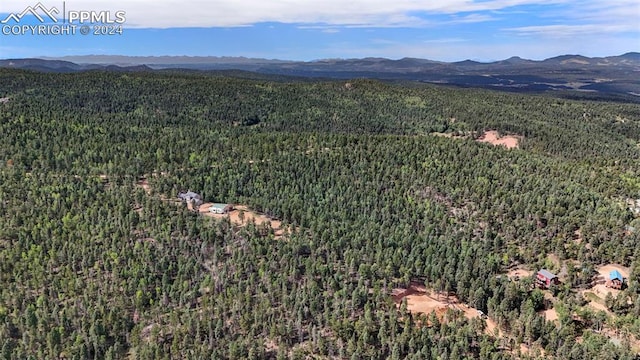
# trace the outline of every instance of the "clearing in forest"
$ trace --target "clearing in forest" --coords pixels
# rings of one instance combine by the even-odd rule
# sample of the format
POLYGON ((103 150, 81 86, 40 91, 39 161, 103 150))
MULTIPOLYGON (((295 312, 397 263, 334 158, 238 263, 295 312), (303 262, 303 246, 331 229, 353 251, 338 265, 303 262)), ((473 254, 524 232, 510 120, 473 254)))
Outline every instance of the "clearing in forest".
POLYGON ((540 312, 538 313, 545 317, 543 318, 547 321, 557 321, 558 319, 558 315, 555 309, 553 308, 549 309, 547 309, 540 312))
POLYGON ((607 313, 611 312, 605 307, 605 299, 608 294, 610 294, 615 297, 621 291, 615 289, 606 287, 605 283, 609 278, 610 272, 616 270, 620 272, 627 282, 629 278, 629 269, 617 264, 608 264, 597 268, 598 274, 594 286, 590 289, 581 291, 582 295, 589 300, 591 300, 588 305, 595 310, 599 310, 607 313))
POLYGON ((499 145, 504 146, 509 149, 514 148, 519 148, 519 143, 522 137, 520 136, 509 135, 501 136, 495 129, 490 131, 486 131, 481 137, 476 140, 479 142, 484 142, 489 143, 493 145, 499 145))
MULTIPOLYGON (((595 284, 591 289, 580 291, 586 299, 591 301, 586 305, 594 310, 603 312, 610 316, 616 316, 605 306, 605 299, 608 293, 614 297, 618 296, 621 290, 606 287, 605 283, 609 278, 611 271, 617 270, 625 278, 625 282, 629 281, 630 268, 617 264, 608 264, 597 268, 598 273, 595 284)), ((602 332, 605 335, 614 343, 620 343, 622 339, 620 333, 609 326, 605 326, 602 332)), ((627 334, 630 343, 635 352, 640 353, 640 339, 639 339, 632 335, 627 334)))
POLYGON ((629 277, 629 268, 616 264, 608 264, 603 266, 602 266, 597 269, 598 273, 606 279, 608 278, 611 271, 615 270, 619 271, 627 280, 629 277))
MULTIPOLYGON (((205 203, 200 205, 197 209, 199 213, 205 216, 220 219, 228 217, 232 223, 241 226, 251 222, 253 222, 258 226, 267 223, 274 231, 275 238, 280 238, 284 235, 285 231, 290 232, 282 227, 281 221, 270 218, 263 214, 259 214, 256 212, 243 205, 234 206, 232 210, 223 214, 219 214, 210 212, 210 209, 213 203, 205 203)), ((149 195, 151 194, 151 188, 146 177, 142 177, 134 184, 138 187, 141 188, 149 195)), ((177 204, 182 204, 182 201, 169 199, 161 197, 161 200, 167 200, 175 202, 177 204)), ((186 205, 189 211, 193 211, 194 210, 191 202, 187 202, 186 205)), ((136 209, 136 211, 141 212, 142 208, 141 207, 136 209)), ((107 179, 106 174, 100 178, 107 179)), ((153 173, 153 177, 159 174, 153 173)), ((160 173, 160 175, 165 175, 165 173, 160 173)))
POLYGON ((234 209, 224 214, 219 214, 210 212, 210 208, 214 203, 203 203, 199 208, 200 213, 206 216, 218 219, 223 219, 228 217, 232 223, 241 226, 254 221, 257 226, 267 223, 274 231, 275 238, 280 238, 284 235, 285 229, 283 229, 281 221, 274 219, 272 219, 263 214, 259 214, 243 205, 234 206, 234 209))
MULTIPOLYGON (((415 314, 421 313, 427 315, 434 311, 439 320, 442 321, 448 309, 462 312, 466 318, 470 319, 483 316, 478 310, 463 303, 454 295, 435 294, 435 297, 425 286, 418 283, 413 283, 407 288, 397 288, 392 290, 392 297, 397 307, 400 307, 402 300, 406 298, 408 311, 415 314)), ((485 315, 486 327, 485 332, 491 335, 495 335, 497 330, 497 324, 485 315)))
POLYGON ((532 271, 521 268, 516 268, 512 270, 511 270, 506 274, 509 279, 517 281, 524 278, 530 277, 534 276, 532 271))

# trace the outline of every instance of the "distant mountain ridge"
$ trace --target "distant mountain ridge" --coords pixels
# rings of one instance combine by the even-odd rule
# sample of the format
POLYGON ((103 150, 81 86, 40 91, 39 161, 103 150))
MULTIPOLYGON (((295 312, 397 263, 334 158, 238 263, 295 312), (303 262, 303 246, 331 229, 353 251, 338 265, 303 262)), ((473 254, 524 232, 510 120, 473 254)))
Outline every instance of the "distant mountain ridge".
POLYGON ((411 58, 407 57, 396 60, 376 57, 343 59, 323 59, 308 61, 300 61, 243 57, 215 56, 130 56, 108 55, 96 55, 53 57, 42 57, 43 60, 59 60, 72 62, 78 64, 102 64, 126 66, 143 64, 147 66, 201 64, 294 64, 300 65, 348 63, 354 64, 371 63, 388 63, 412 65, 416 66, 429 64, 472 65, 484 66, 507 63, 552 64, 563 63, 583 63, 591 65, 631 65, 640 66, 640 52, 630 52, 622 55, 603 57, 587 57, 580 55, 563 55, 542 60, 530 60, 514 56, 508 59, 490 62, 481 62, 468 59, 463 61, 453 62, 446 62, 417 58, 411 58))
POLYGON ((553 90, 572 90, 576 91, 621 94, 640 99, 640 52, 630 52, 622 55, 605 57, 587 57, 580 55, 563 55, 543 60, 528 60, 516 56, 503 60, 491 62, 480 62, 469 60, 454 62, 444 62, 415 58, 390 59, 373 57, 356 59, 323 59, 311 61, 296 61, 239 57, 189 56, 145 56, 139 57, 104 55, 72 56, 57 58, 0 60, 0 67, 52 72, 73 72, 91 70, 122 71, 145 71, 169 69, 182 69, 208 71, 215 70, 238 70, 278 76, 316 77, 344 79, 361 77, 388 80, 406 80, 513 91, 535 92, 553 90))
POLYGON ((34 58, 29 59, 12 59, 0 60, 0 68, 13 68, 38 71, 47 72, 74 72, 94 70, 128 71, 149 71, 153 69, 145 65, 141 65, 121 66, 109 64, 102 65, 100 64, 78 64, 73 62, 62 60, 46 60, 34 58))
POLYGON ((258 63, 263 64, 268 63, 272 64, 281 63, 287 63, 292 62, 287 60, 267 59, 256 58, 217 56, 132 56, 110 55, 86 55, 84 56, 46 57, 42 57, 43 60, 60 60, 72 62, 79 64, 101 64, 126 66, 137 65, 164 65, 187 64, 211 64, 215 63, 232 64, 253 64, 258 63))

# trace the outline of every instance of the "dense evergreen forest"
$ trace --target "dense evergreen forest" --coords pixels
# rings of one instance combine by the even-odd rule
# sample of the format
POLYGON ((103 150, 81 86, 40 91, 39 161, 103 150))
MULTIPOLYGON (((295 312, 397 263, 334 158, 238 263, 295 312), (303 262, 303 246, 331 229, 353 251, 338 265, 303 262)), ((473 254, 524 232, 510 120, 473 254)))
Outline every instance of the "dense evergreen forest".
POLYGON ((616 102, 590 101, 413 84, 393 84, 361 79, 349 81, 273 81, 201 74, 88 72, 56 75, 0 68, 0 359, 186 359, 611 359, 639 359, 640 324, 640 220, 629 200, 640 199, 640 105, 616 102), (407 312, 407 302, 393 303, 391 289, 408 287, 413 281, 484 311, 501 329, 492 333, 481 318, 468 319, 452 310, 444 318, 407 312), (292 231, 280 239, 267 226, 212 220, 175 202, 177 192, 188 189, 200 192, 206 201, 242 204, 283 222, 292 231), (576 289, 590 282, 597 266, 611 262, 630 268, 629 286, 607 302, 607 312, 592 310, 576 289), (569 268, 562 284, 550 290, 532 290, 532 278, 516 282, 504 276, 510 267, 561 269, 548 260, 551 253, 569 268), (523 137, 517 150, 474 141, 487 129, 523 137), (551 299, 559 320, 547 321, 541 313, 551 299), (150 194, 136 184, 143 178, 150 184, 150 194))

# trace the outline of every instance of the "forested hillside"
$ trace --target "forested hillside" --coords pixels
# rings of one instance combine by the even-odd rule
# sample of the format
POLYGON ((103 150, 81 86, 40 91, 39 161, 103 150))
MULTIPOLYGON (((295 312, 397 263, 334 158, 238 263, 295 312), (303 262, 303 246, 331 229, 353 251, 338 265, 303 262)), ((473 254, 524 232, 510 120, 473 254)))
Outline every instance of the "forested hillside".
POLYGON ((410 84, 389 84, 372 80, 284 82, 177 73, 107 73, 48 74, 0 68, 0 359, 84 358, 339 359, 638 359, 640 331, 640 211, 628 204, 640 197, 640 107, 636 104, 584 101, 410 84), (177 192, 189 189, 201 193, 206 201, 240 204, 282 221, 290 230, 282 239, 265 225, 212 220, 175 201, 177 192), (486 314, 499 328, 489 332, 482 317, 469 319, 452 310, 441 317, 408 312, 406 300, 395 304, 391 290, 419 283, 448 299, 452 297, 486 314), (591 283, 596 267, 611 263, 630 268, 627 288, 607 298, 605 310, 593 310, 578 289, 591 283), (542 267, 565 272, 562 284, 549 290, 532 289, 532 279, 513 280, 504 275, 514 267, 535 271, 542 267), (486 129, 520 137, 518 149, 507 149, 475 141, 486 129), (541 311, 553 307, 559 319, 546 321, 541 311))

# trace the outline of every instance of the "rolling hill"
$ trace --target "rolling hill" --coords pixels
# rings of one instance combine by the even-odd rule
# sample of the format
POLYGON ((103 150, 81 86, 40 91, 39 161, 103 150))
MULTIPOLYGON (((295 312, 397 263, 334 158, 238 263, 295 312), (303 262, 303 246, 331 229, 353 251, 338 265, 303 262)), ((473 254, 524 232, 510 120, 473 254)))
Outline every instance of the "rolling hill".
POLYGON ((450 63, 411 58, 404 58, 396 60, 381 58, 343 59, 330 59, 304 62, 234 57, 179 57, 74 56, 57 59, 17 59, 0 61, 0 67, 6 67, 57 72, 67 72, 99 69, 109 65, 115 71, 140 70, 139 65, 155 69, 226 70, 244 70, 268 75, 348 79, 361 77, 388 80, 400 80, 447 84, 457 86, 489 88, 504 91, 519 92, 568 91, 581 93, 585 96, 596 94, 615 94, 631 100, 640 98, 640 53, 633 52, 618 56, 591 58, 578 55, 564 55, 540 61, 527 60, 515 57, 500 61, 485 63, 468 60, 450 63))

